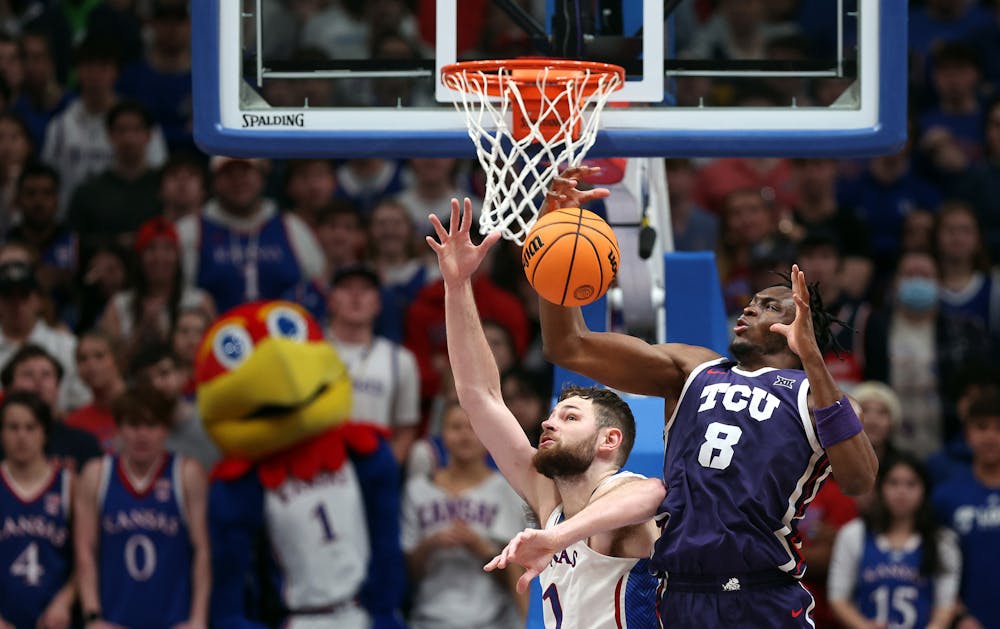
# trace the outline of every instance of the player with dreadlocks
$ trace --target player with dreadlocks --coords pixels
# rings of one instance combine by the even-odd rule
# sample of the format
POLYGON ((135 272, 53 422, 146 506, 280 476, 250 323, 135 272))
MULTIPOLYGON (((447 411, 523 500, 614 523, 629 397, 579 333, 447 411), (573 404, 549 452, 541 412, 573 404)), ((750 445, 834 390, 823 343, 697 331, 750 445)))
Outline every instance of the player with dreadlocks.
MULTIPOLYGON (((568 520, 543 531, 524 531, 493 562, 500 567, 511 561, 525 566, 528 578, 549 563, 553 553, 582 538, 657 515, 665 519, 650 564, 662 579, 658 613, 665 627, 812 627, 812 596, 798 583, 805 570, 795 526, 831 470, 845 494, 867 493, 874 485, 878 462, 854 408, 827 370, 820 345, 829 341, 832 318, 822 309, 817 290, 808 286, 803 272, 793 265, 788 283, 769 287, 754 295, 737 321, 728 359, 704 347, 675 344, 651 345, 628 335, 588 330, 580 311, 539 300, 545 356, 560 366, 622 391, 665 398, 664 472, 667 494, 660 504, 648 498, 657 494, 643 488, 644 480, 611 491, 568 520)), ((593 172, 585 167, 562 173, 550 195, 552 205, 575 206, 609 194, 601 188, 585 192, 575 189, 576 179, 593 172)))

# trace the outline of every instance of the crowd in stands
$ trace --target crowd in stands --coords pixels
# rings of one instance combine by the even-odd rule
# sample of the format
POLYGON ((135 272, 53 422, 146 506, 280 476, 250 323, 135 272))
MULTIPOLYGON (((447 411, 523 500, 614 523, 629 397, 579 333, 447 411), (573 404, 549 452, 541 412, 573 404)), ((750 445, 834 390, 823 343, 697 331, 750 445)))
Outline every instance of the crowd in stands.
MULTIPOLYGON (((99 572, 92 505, 79 496, 97 496, 101 454, 117 452, 138 464, 154 453, 174 452, 197 464, 177 466, 191 516, 205 518, 205 481, 220 453, 200 424, 194 400, 193 367, 198 343, 217 315, 248 301, 284 298, 304 305, 320 323, 353 377, 354 418, 388 428, 403 481, 402 530, 411 590, 405 608, 413 627, 450 628, 470 609, 496 617, 495 627, 517 627, 527 607, 509 581, 475 569, 527 523, 516 498, 496 472, 457 404, 445 345, 443 284, 424 240, 430 212, 445 218, 452 197, 470 196, 481 207, 484 180, 476 162, 455 158, 269 160, 203 155, 193 142, 189 6, 185 0, 0 0, 0 366, 3 479, 7 486, 60 494, 45 482, 58 468, 75 472, 79 497, 46 515, 65 533, 71 510, 84 503, 75 565, 78 578, 94 580, 99 572), (470 510, 441 510, 456 498, 495 505, 495 517, 476 519, 470 510)), ((928 0, 910 3, 909 139, 897 153, 868 159, 780 158, 666 159, 674 247, 715 251, 727 314, 737 318, 750 297, 797 261, 838 320, 826 360, 835 377, 859 402, 882 468, 876 491, 860 499, 846 498, 829 479, 799 525, 819 627, 873 627, 927 604, 938 627, 1000 629, 995 572, 1000 555, 1000 360, 1000 132, 1000 0, 928 0), (922 578, 927 590, 893 594, 892 576, 864 570, 878 553, 922 578)), ((402 60, 433 56, 433 2, 422 0, 264 0, 267 56, 305 61, 359 58, 402 60)), ((693 0, 680 3, 673 16, 679 54, 700 59, 810 59, 830 43, 829 0, 693 0)), ((549 406, 554 383, 541 351, 536 296, 521 273, 520 251, 506 243, 494 249, 472 287, 503 381, 503 397, 533 440, 549 406)), ((430 85, 399 78, 369 81, 271 80, 260 94, 273 106, 433 105, 430 85)), ((830 105, 847 85, 841 80, 736 80, 685 77, 677 82, 678 105, 830 105)), ((529 39, 492 2, 459 2, 459 52, 465 57, 512 56, 531 49, 529 39)), ((50 600, 32 602, 52 629, 70 626, 67 593, 53 585, 50 600)), ((15 610, 26 600, 0 586, 0 628, 26 626, 15 610)), ((33 584, 29 558, 4 555, 5 528, 0 528, 0 558, 14 576, 33 584)), ((203 559, 204 526, 193 524, 185 551, 203 559)), ((207 599, 192 605, 191 623, 207 622, 207 599)), ((195 600, 207 595, 196 574, 186 586, 195 600)), ((92 584, 79 590, 86 603, 105 597, 92 584)), ((525 0, 529 13, 544 13, 545 2, 525 0)))

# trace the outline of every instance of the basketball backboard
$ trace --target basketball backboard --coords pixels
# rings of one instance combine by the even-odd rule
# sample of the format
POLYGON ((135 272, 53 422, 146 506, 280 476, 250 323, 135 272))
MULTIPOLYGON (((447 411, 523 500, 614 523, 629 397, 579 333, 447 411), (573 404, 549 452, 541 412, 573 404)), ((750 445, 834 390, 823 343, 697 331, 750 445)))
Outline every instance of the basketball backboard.
POLYGON ((692 13, 693 0, 435 0, 418 0, 416 17, 394 23, 393 9, 404 2, 344 0, 298 24, 286 0, 201 0, 193 5, 195 138, 206 152, 239 156, 302 157, 475 156, 463 114, 453 108, 454 94, 440 83, 440 68, 456 60, 541 56, 611 62, 625 67, 628 80, 601 117, 599 135, 588 156, 860 156, 894 151, 906 140, 906 0, 820 0, 797 3, 814 11, 813 27, 766 20, 771 3, 760 0, 720 0, 715 20, 694 29, 680 19, 692 13), (749 34, 743 50, 725 50, 727 29, 749 34), (412 37, 366 36, 382 30, 381 19, 412 37))

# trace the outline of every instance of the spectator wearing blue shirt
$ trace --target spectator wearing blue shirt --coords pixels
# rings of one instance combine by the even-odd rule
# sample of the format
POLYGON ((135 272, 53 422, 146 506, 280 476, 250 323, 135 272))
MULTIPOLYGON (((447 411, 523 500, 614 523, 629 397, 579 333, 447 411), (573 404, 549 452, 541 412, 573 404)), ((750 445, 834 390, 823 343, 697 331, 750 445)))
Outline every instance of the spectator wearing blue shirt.
POLYGON ((154 7, 151 23, 151 37, 150 46, 145 59, 126 67, 123 71, 118 86, 119 92, 144 104, 162 129, 170 152, 195 149, 192 136, 193 124, 190 37, 190 18, 186 0, 158 0, 154 7))
POLYGON ((20 212, 20 221, 7 232, 5 240, 19 242, 31 248, 39 258, 38 278, 46 294, 53 298, 59 311, 73 299, 72 282, 77 269, 77 237, 69 228, 58 220, 59 183, 60 179, 58 172, 50 166, 36 163, 27 165, 18 180, 16 204, 20 212))
POLYGON ((986 83, 985 90, 989 93, 996 93, 1000 86, 1000 3, 994 2, 991 14, 986 17, 969 37, 968 41, 975 49, 981 62, 983 76, 986 83))
POLYGON ((995 394, 982 396, 971 404, 965 424, 966 439, 973 453, 972 466, 937 487, 933 494, 932 501, 940 521, 955 530, 958 535, 963 556, 962 577, 960 596, 966 611, 955 625, 957 629, 989 628, 1000 627, 1000 607, 997 603, 996 566, 1000 551, 1000 396, 995 394))
POLYGON ((957 194, 973 208, 977 215, 991 259, 996 260, 1000 259, 1000 98, 990 103, 985 109, 984 135, 985 159, 972 167, 962 179, 957 187, 957 194))
POLYGON ((969 165, 981 159, 983 152, 983 113, 978 92, 981 82, 979 62, 973 49, 962 43, 949 43, 941 46, 934 52, 931 76, 937 103, 918 117, 920 154, 928 161, 927 166, 941 185, 947 187, 956 181, 955 176, 965 171, 969 165))
POLYGON ((960 40, 967 37, 989 18, 988 12, 977 3, 966 0, 927 0, 922 7, 915 7, 909 13, 909 28, 908 47, 915 57, 914 61, 918 70, 922 69, 924 60, 926 60, 936 45, 946 42, 960 40))
POLYGON ((856 179, 843 182, 838 192, 839 206, 855 208, 856 215, 867 223, 871 237, 872 254, 876 270, 889 270, 893 268, 901 243, 900 237, 904 218, 915 210, 937 208, 942 199, 941 191, 917 174, 912 166, 909 142, 903 150, 896 154, 876 157, 871 159, 866 170, 856 179))
POLYGON ((63 110, 71 100, 71 96, 58 81, 50 36, 47 32, 31 30, 23 35, 20 42, 24 73, 20 95, 11 107, 12 111, 23 119, 30 131, 34 146, 39 147, 43 145, 47 125, 52 118, 63 110))

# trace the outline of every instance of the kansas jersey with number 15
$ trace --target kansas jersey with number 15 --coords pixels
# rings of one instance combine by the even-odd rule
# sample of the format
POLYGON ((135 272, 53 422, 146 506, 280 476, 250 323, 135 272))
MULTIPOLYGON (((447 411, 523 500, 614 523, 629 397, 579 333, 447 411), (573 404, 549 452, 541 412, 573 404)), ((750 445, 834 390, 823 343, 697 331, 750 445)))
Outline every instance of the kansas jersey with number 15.
POLYGON ((0 568, 0 617, 18 629, 27 628, 34 629, 37 621, 54 595, 64 586, 71 572, 71 555, 69 541, 69 472, 54 466, 50 478, 43 488, 32 496, 26 496, 17 490, 15 484, 4 469, 0 468, 0 568))
POLYGON ((181 477, 182 457, 168 454, 148 486, 140 491, 129 481, 119 457, 104 456, 98 497, 100 520, 99 549, 99 578, 102 613, 108 622, 133 629, 153 627, 169 627, 187 620, 190 614, 191 596, 192 551, 184 507, 181 477))
MULTIPOLYGON (((650 572, 648 559, 607 556, 592 550, 586 540, 575 543, 554 555, 548 566, 539 575, 543 601, 543 613, 546 629, 654 629, 658 627, 656 612, 656 592, 658 581, 650 572)), ((564 518, 560 504, 547 519, 545 530, 554 527, 564 518)), ((620 472, 603 482, 614 482, 626 477, 644 478, 628 472, 620 472)))
POLYGON ((664 477, 669 487, 661 509, 669 516, 651 558, 654 569, 661 573, 723 576, 779 569, 798 578, 806 568, 798 550, 796 526, 830 470, 828 459, 816 436, 807 405, 809 384, 802 370, 764 368, 748 373, 724 358, 701 364, 689 375, 674 411, 665 428, 664 477))

